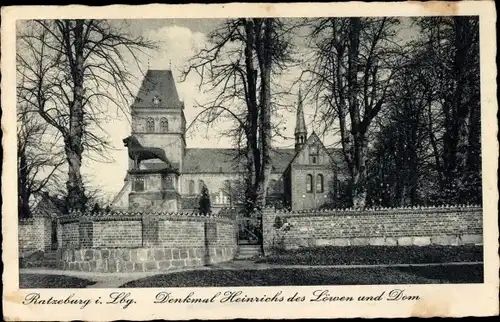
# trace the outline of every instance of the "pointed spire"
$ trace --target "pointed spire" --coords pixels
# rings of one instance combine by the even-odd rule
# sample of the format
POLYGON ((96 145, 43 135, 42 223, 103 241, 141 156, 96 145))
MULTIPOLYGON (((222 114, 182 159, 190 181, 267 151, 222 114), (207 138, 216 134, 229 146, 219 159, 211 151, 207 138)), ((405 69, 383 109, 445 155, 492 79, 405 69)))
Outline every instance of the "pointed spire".
POLYGON ((303 101, 300 87, 299 89, 298 98, 298 102, 296 120, 296 125, 294 135, 295 133, 295 150, 298 151, 301 149, 307 137, 307 130, 306 128, 303 107, 303 101))

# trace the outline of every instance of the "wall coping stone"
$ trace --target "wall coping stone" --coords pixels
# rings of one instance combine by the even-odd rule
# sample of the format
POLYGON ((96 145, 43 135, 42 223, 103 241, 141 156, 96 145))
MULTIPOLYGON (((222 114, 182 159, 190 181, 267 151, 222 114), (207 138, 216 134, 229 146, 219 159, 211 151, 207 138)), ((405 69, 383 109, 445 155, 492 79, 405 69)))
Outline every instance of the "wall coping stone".
POLYGON ((33 212, 31 217, 27 218, 19 218, 19 220, 20 222, 27 221, 27 222, 36 220, 38 218, 53 218, 58 216, 56 214, 52 214, 40 211, 36 211, 34 212, 33 212))
POLYGON ((367 208, 362 210, 351 208, 327 209, 316 209, 296 211, 276 210, 273 212, 290 217, 313 216, 347 215, 353 215, 357 216, 377 214, 399 214, 403 215, 410 214, 435 213, 470 212, 482 211, 482 207, 475 205, 461 205, 457 206, 441 206, 419 207, 409 207, 391 208, 381 207, 367 208))
POLYGON ((124 211, 116 211, 92 213, 77 211, 71 211, 67 214, 58 216, 58 219, 62 222, 67 223, 81 221, 130 221, 148 219, 158 220, 193 221, 205 221, 232 222, 235 217, 228 214, 218 214, 210 213, 210 214, 195 212, 155 212, 140 211, 136 212, 124 211))

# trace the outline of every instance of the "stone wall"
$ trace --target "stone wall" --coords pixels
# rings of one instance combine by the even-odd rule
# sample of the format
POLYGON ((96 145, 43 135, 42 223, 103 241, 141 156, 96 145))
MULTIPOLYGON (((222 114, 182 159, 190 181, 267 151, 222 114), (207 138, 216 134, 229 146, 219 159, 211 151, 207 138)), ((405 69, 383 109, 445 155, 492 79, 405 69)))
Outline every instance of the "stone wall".
POLYGON ((43 251, 51 249, 51 228, 52 222, 51 218, 44 216, 35 216, 28 219, 24 219, 19 221, 18 229, 19 251, 20 254, 31 252, 39 250, 43 251))
POLYGON ((275 247, 291 248, 321 246, 326 245, 342 246, 361 245, 429 245, 433 244, 446 245, 482 244, 482 207, 450 207, 448 208, 393 209, 372 209, 363 211, 345 210, 333 210, 302 212, 276 212, 271 209, 264 210, 264 248, 269 253, 275 247), (273 227, 276 217, 280 217, 280 221, 285 224, 280 230, 273 227))
POLYGON ((192 267, 218 263, 232 260, 236 252, 237 243, 236 236, 236 221, 228 215, 203 215, 195 213, 136 213, 116 212, 91 216, 76 214, 60 217, 59 221, 62 232, 66 235, 58 252, 58 265, 59 269, 104 272, 162 271, 184 267, 192 267))

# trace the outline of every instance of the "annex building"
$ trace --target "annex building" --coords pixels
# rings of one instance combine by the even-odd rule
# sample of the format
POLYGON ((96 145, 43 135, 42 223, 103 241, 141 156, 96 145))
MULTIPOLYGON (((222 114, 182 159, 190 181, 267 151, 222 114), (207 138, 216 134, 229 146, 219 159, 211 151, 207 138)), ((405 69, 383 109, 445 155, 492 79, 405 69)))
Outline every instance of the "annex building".
MULTIPOLYGON (((131 107, 132 133, 143 146, 163 148, 170 161, 179 172, 178 180, 174 184, 181 198, 181 207, 183 211, 196 210, 202 187, 206 186, 210 193, 212 207, 215 212, 219 208, 237 206, 240 195, 245 167, 244 161, 238 158, 237 150, 229 148, 189 148, 186 143, 186 121, 184 113, 185 105, 179 98, 173 74, 170 70, 149 70, 146 74, 138 93, 131 107)), ((273 166, 269 186, 268 203, 288 207, 294 210, 311 209, 317 208, 328 202, 337 189, 341 177, 338 173, 342 155, 335 149, 327 149, 317 135, 313 132, 309 134, 305 122, 301 96, 299 95, 296 112, 295 148, 273 148, 271 157, 273 166)), ((126 176, 124 185, 112 203, 113 209, 129 209, 128 196, 134 184, 144 187, 145 182, 133 182, 126 176)), ((164 167, 159 159, 141 162, 141 168, 152 169, 164 167)), ((129 169, 133 168, 133 162, 129 159, 129 169)))

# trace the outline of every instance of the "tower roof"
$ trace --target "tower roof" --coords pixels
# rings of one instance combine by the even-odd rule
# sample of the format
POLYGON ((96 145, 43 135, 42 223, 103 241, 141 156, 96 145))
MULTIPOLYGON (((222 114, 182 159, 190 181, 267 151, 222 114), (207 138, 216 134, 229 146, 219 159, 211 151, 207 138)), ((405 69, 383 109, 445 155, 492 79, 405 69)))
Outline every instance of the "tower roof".
POLYGON ((304 114, 303 110, 303 106, 301 90, 299 88, 298 100, 298 104, 296 118, 296 125, 294 135, 300 134, 307 134, 307 130, 306 128, 304 114))
POLYGON ((174 78, 171 70, 148 70, 143 80, 140 88, 132 106, 135 107, 155 107, 155 101, 159 101, 159 106, 167 108, 182 108, 183 105, 179 98, 174 78))

